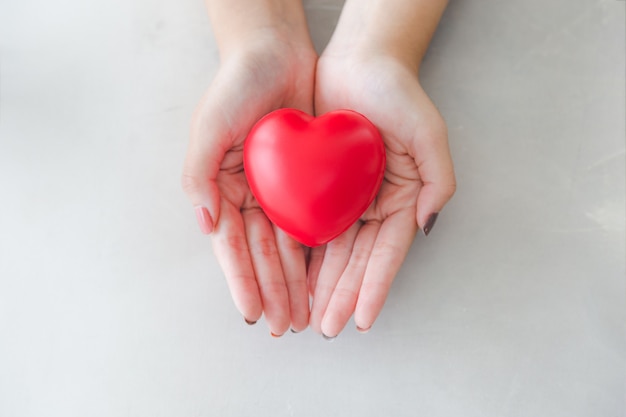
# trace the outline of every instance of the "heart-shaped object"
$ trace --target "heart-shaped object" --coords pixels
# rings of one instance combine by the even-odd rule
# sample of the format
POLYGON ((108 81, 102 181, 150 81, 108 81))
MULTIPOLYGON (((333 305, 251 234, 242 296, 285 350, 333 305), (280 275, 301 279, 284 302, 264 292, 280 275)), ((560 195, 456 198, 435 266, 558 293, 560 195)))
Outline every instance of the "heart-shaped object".
POLYGON ((292 109, 279 109, 265 116, 250 131, 244 145, 244 169, 251 191, 269 219, 293 238, 308 246, 317 246, 327 243, 345 231, 364 213, 376 196, 383 179, 385 167, 385 148, 379 131, 369 120, 359 113, 348 110, 333 111, 316 118, 298 110, 292 109))

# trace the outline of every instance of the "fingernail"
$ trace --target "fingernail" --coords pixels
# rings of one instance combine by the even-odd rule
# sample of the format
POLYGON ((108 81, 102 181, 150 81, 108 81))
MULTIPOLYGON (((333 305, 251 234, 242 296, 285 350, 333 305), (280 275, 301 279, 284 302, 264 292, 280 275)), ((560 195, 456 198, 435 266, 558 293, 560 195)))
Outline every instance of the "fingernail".
POLYGON ((330 342, 334 341, 334 339, 338 336, 333 336, 331 337, 326 335, 322 333, 322 337, 326 340, 330 342))
POLYGON ((274 338, 279 338, 283 336, 282 334, 280 335, 278 335, 272 332, 270 332, 271 336, 274 338))
POLYGON ((213 230, 213 223, 207 208, 200 206, 195 207, 195 211, 198 223, 203 234, 210 234, 213 230))
POLYGON ((439 213, 432 213, 429 217, 426 223, 423 228, 423 231, 426 236, 430 235, 429 234, 432 230, 436 222, 439 213))
POLYGON ((371 327, 371 326, 367 328, 362 328, 358 326, 356 326, 356 329, 359 333, 364 334, 370 331, 371 327))
POLYGON ((246 324, 251 325, 253 325, 257 323, 257 321, 251 321, 244 317, 244 322, 245 320, 246 324))
POLYGON ((298 333, 300 332, 296 331, 292 328, 290 328, 291 333, 297 334, 298 333))

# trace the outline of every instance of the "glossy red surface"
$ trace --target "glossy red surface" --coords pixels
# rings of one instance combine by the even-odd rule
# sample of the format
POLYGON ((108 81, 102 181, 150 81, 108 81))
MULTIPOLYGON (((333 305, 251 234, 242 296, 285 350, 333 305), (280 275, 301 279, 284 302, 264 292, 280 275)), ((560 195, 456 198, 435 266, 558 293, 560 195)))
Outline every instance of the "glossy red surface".
POLYGON ((316 118, 296 109, 280 109, 269 114, 259 121, 249 133, 244 146, 244 169, 252 192, 270 220, 298 241, 309 246, 316 246, 327 243, 350 227, 365 211, 374 199, 381 185, 385 168, 385 148, 380 134, 376 127, 361 114, 348 110, 340 110, 328 113, 316 118))

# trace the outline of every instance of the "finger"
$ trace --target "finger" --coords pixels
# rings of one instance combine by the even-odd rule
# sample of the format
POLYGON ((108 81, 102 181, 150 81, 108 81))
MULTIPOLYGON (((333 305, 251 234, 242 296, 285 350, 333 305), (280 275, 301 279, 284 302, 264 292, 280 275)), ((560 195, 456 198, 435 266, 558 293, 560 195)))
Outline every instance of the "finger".
POLYGON ((417 229, 413 210, 402 210, 385 219, 381 226, 377 236, 366 268, 355 311, 355 322, 358 329, 367 331, 372 325, 382 309, 394 278, 407 254, 416 233, 417 229))
POLYGON ((314 297, 315 292, 315 288, 321 267, 323 262, 326 245, 316 247, 309 249, 309 254, 307 266, 307 282, 310 296, 314 297))
POLYGON ((304 247, 275 225, 274 230, 278 251, 288 293, 289 307, 291 322, 291 329, 296 332, 303 331, 308 326, 309 316, 309 300, 306 277, 306 271, 304 247))
POLYGON ((341 332, 354 312, 363 278, 378 231, 380 227, 380 223, 376 222, 368 222, 362 226, 357 235, 349 261, 334 290, 323 317, 321 325, 321 332, 328 337, 335 337, 341 332))
POLYGON ((311 310, 309 323, 313 330, 319 333, 321 332, 321 322, 327 306, 337 283, 340 277, 349 261, 355 239, 361 223, 357 222, 345 232, 327 244, 326 247, 323 260, 317 280, 311 310))
POLYGON ((456 181, 446 133, 445 124, 442 128, 434 130, 423 136, 416 141, 415 158, 420 178, 423 184, 419 192, 417 200, 417 211, 416 220, 419 226, 427 235, 430 231, 438 214, 456 191, 456 181))
POLYGON ((217 259, 225 275, 235 306, 249 323, 256 322, 262 315, 263 307, 260 293, 255 276, 246 238, 243 221, 239 210, 226 202, 222 208, 222 214, 220 222, 213 231, 212 238, 213 249, 217 259))
POLYGON ((274 234, 271 224, 263 212, 256 208, 243 211, 243 218, 245 226, 248 245, 263 305, 263 310, 271 333, 275 336, 281 336, 288 330, 290 323, 288 292, 285 281, 274 234))

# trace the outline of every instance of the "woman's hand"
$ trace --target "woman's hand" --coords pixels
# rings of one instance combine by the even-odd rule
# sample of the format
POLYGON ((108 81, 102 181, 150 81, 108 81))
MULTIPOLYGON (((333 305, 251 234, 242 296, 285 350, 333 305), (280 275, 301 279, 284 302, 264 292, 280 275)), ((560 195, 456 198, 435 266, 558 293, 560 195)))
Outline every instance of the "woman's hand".
POLYGON ((183 187, 195 208, 201 230, 211 236, 215 254, 224 272, 235 304, 249 324, 256 322, 263 313, 273 336, 280 336, 290 328, 298 332, 308 327, 309 301, 306 283, 306 268, 304 248, 271 223, 267 218, 251 194, 244 174, 242 157, 243 143, 251 127, 266 114, 281 107, 293 107, 312 114, 315 64, 317 57, 309 38, 301 9, 274 11, 270 6, 262 8, 263 1, 254 2, 233 0, 230 4, 208 3, 221 54, 221 66, 209 89, 200 102, 193 117, 191 136, 182 179, 183 187), (243 11, 235 3, 252 5, 243 11), (247 19, 245 30, 236 26, 247 19), (270 20, 281 21, 274 25, 270 20), (229 25, 228 18, 234 19, 229 25))
POLYGON ((367 117, 380 129, 386 147, 387 163, 384 179, 379 194, 368 210, 352 228, 324 247, 314 248, 311 252, 308 278, 313 300, 310 321, 311 328, 329 338, 338 335, 354 312, 357 329, 367 331, 372 325, 382 308, 393 280, 400 267, 419 227, 428 235, 439 212, 455 191, 455 179, 447 139, 447 130, 443 119, 418 82, 417 68, 395 56, 368 50, 363 54, 353 49, 340 49, 337 54, 332 44, 318 61, 316 81, 315 110, 318 115, 340 108, 354 109, 367 117))

